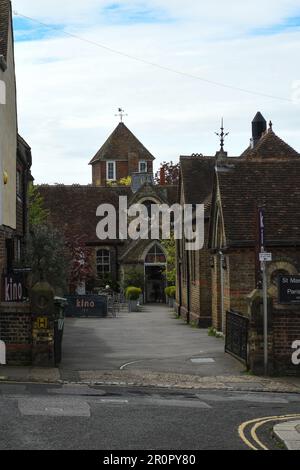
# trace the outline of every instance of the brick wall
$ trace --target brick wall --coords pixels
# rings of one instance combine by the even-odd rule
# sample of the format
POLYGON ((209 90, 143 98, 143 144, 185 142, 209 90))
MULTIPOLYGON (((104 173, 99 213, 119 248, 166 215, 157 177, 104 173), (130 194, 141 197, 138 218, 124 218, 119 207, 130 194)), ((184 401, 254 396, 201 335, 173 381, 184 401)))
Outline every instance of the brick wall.
POLYGON ((287 373, 293 375, 300 375, 300 366, 292 365, 292 355, 294 351, 292 348, 292 344, 296 341, 300 341, 300 308, 298 305, 297 307, 285 308, 274 307, 273 316, 273 348, 274 372, 278 374, 287 373))
POLYGON ((212 293, 212 326, 220 332, 222 324, 221 313, 221 300, 220 289, 221 291, 220 284, 220 265, 219 256, 214 256, 214 266, 211 273, 212 287, 211 291, 212 293))
POLYGON ((32 321, 30 309, 30 304, 2 303, 0 306, 0 339, 6 343, 7 353, 7 365, 27 365, 31 364, 32 356, 32 321))

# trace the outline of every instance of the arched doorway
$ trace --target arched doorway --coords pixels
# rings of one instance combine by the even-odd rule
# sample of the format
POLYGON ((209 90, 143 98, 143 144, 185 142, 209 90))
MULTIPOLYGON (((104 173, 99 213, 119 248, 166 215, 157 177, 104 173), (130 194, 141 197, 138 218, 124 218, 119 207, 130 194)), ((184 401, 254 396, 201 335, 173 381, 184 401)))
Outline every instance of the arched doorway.
POLYGON ((163 249, 159 243, 154 243, 148 251, 145 257, 145 299, 146 303, 165 303, 165 294, 164 290, 166 286, 166 280, 165 271, 167 267, 167 262, 166 255, 163 249))

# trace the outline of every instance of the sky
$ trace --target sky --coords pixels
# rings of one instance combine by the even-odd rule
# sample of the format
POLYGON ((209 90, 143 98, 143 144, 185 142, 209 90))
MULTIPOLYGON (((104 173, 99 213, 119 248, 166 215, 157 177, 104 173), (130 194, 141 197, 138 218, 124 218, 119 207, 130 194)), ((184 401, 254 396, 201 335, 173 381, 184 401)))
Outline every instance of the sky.
POLYGON ((217 133, 223 116, 226 130, 230 133, 226 141, 226 149, 231 156, 240 155, 250 143, 252 119, 258 110, 273 123, 274 131, 300 152, 300 0, 254 0, 250 2, 211 0, 111 0, 12 0, 14 11, 46 24, 50 28, 14 14, 15 52, 18 98, 19 131, 32 147, 33 157, 33 175, 38 184, 91 184, 91 168, 89 162, 120 121, 115 115, 120 106, 126 111, 125 123, 156 158, 156 169, 162 161, 178 162, 179 156, 197 153, 213 156, 219 148, 217 133), (180 72, 176 73, 128 58, 125 54, 180 72), (64 34, 66 32, 106 47, 106 49, 64 34), (209 82, 218 82, 227 86, 222 87, 209 82), (113 49, 125 55, 114 53, 108 49, 113 49), (243 92, 238 89, 245 89, 254 93, 243 92))

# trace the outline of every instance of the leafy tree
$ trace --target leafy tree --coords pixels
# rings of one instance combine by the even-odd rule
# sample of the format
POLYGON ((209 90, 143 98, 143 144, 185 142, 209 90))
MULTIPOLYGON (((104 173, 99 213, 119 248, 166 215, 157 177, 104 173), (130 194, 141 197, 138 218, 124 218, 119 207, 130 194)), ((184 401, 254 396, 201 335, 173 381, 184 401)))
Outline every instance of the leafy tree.
POLYGON ((45 224, 49 215, 49 211, 45 210, 43 206, 43 199, 39 192, 38 187, 30 183, 28 193, 28 206, 29 204, 28 215, 29 225, 30 229, 36 226, 40 225, 45 224))
POLYGON ((24 259, 24 264, 29 265, 32 269, 32 283, 45 280, 51 284, 58 293, 64 294, 67 286, 67 277, 68 259, 66 255, 64 238, 60 232, 54 228, 48 221, 49 211, 44 208, 43 199, 37 187, 30 183, 29 190, 29 204, 28 208, 29 228, 24 259))
POLYGON ((169 284, 171 285, 175 285, 176 281, 176 243, 174 237, 172 233, 170 240, 162 240, 161 243, 165 250, 167 254, 167 268, 165 272, 166 277, 169 284))
POLYGON ((145 277, 144 276, 144 271, 143 267, 136 266, 136 267, 127 267, 124 276, 123 284, 123 288, 125 291, 128 287, 132 286, 143 289, 144 290, 145 277))
POLYGON ((107 181, 106 184, 109 187, 128 186, 131 186, 132 179, 131 176, 127 176, 117 181, 107 181))
POLYGON ((50 283, 55 290, 62 295, 67 287, 67 276, 68 260, 65 251, 65 241, 60 232, 48 224, 43 224, 41 225, 35 225, 31 230, 27 243, 26 256, 25 254, 26 262, 32 267, 32 279, 33 283, 45 280, 50 283))
POLYGON ((159 184, 164 185, 162 184, 171 185, 178 185, 179 181, 180 171, 180 163, 176 164, 171 161, 172 162, 165 162, 161 164, 160 170, 156 173, 155 180, 156 184, 159 184))
POLYGON ((93 272, 91 260, 92 253, 90 248, 86 244, 86 237, 77 236, 73 238, 69 238, 66 243, 67 248, 68 247, 70 255, 69 278, 69 283, 72 289, 76 289, 77 286, 90 280, 93 276, 93 272))

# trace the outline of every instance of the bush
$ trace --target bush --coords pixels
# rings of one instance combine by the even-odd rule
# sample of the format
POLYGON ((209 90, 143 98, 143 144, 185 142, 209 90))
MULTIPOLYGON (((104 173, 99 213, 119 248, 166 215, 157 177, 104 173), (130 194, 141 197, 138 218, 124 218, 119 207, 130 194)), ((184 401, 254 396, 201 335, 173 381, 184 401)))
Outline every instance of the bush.
POLYGON ((138 300, 140 296, 142 293, 142 289, 136 287, 130 286, 126 288, 126 299, 129 300, 138 300))
POLYGON ((175 299, 176 295, 176 288, 175 286, 171 286, 169 292, 169 297, 172 297, 170 298, 175 299))
POLYGON ((170 286, 165 288, 165 293, 167 297, 174 299, 176 296, 176 287, 174 286, 170 286))

